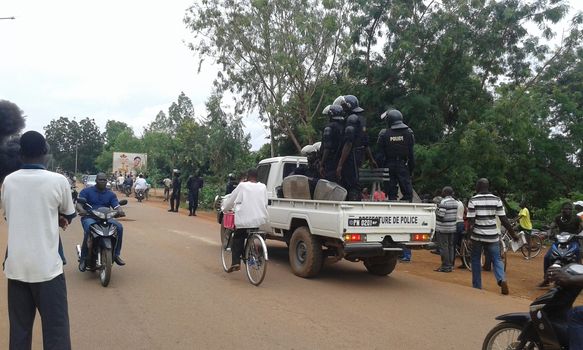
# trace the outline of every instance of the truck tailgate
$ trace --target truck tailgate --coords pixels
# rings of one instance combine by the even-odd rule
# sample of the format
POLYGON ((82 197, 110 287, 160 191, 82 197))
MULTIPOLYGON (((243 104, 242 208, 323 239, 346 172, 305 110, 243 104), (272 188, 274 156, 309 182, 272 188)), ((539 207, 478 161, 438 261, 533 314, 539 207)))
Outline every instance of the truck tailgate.
POLYGON ((433 204, 417 203, 383 202, 347 202, 342 206, 343 212, 343 228, 345 234, 357 233, 366 235, 366 242, 380 242, 389 234, 394 242, 408 242, 413 240, 412 235, 421 234, 432 236, 434 232, 435 222, 435 214, 436 206, 433 204))

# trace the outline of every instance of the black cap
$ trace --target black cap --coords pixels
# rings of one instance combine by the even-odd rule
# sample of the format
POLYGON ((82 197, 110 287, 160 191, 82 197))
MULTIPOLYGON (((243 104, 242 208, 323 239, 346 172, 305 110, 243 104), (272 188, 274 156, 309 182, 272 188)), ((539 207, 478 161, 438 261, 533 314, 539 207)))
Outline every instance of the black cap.
POLYGON ((22 156, 29 157, 37 157, 48 154, 49 148, 43 135, 35 131, 28 131, 21 136, 20 141, 20 152, 22 156))

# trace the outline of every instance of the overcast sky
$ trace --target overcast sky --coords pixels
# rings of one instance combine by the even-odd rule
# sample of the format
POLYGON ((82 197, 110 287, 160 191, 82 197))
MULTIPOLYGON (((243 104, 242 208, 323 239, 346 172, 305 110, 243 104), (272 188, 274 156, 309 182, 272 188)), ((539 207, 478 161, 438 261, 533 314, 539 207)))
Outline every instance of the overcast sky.
MULTIPOLYGON (((0 20, 0 99, 7 99, 17 104, 27 115, 26 130, 42 130, 51 120, 62 116, 79 120, 88 117, 94 118, 102 131, 108 119, 123 121, 133 127, 137 135, 141 134, 143 127, 151 122, 160 110, 166 111, 182 90, 192 100, 198 115, 205 113, 204 103, 210 95, 216 69, 209 65, 203 66, 201 73, 197 73, 197 60, 183 42, 190 37, 182 21, 186 9, 193 0, 152 1, 134 0, 103 0, 94 2, 74 0, 1 0, 0 5, 0 17, 14 16, 17 20, 0 20)), ((245 119, 246 130, 251 134, 254 150, 265 142, 266 131, 252 116, 245 119)))
MULTIPOLYGON (((204 103, 210 95, 216 67, 205 65, 201 73, 197 73, 197 61, 192 52, 186 48, 184 41, 192 37, 184 27, 182 20, 186 9, 194 0, 149 1, 143 0, 105 0, 97 1, 61 0, 0 0, 0 17, 16 16, 16 20, 0 20, 0 99, 6 99, 18 104, 27 116, 26 130, 40 130, 52 120, 62 116, 79 120, 87 117, 94 118, 102 131, 107 120, 112 119, 125 122, 139 135, 160 110, 166 111, 182 90, 192 100, 198 115, 205 113, 204 103)), ((267 142, 265 128, 253 117, 246 117, 246 130, 252 135, 253 150, 267 142)), ((572 1, 572 6, 579 10, 583 9, 583 1, 572 1)))

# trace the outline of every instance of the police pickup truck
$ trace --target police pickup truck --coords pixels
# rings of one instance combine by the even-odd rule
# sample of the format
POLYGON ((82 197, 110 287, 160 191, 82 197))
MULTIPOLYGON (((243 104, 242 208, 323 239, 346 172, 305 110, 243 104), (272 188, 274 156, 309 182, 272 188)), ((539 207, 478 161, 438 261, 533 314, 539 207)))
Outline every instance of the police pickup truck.
POLYGON ((265 231, 267 238, 286 242, 289 248, 289 260, 293 273, 301 277, 312 277, 317 275, 325 263, 337 262, 343 258, 353 262, 363 262, 367 270, 372 274, 381 276, 390 274, 394 269, 404 248, 421 249, 429 244, 435 229, 435 211, 437 207, 433 204, 396 202, 358 202, 278 198, 277 191, 284 178, 300 165, 306 163, 306 157, 289 156, 264 159, 258 165, 258 181, 264 183, 267 187, 269 202, 268 206, 269 222, 260 229, 265 231))

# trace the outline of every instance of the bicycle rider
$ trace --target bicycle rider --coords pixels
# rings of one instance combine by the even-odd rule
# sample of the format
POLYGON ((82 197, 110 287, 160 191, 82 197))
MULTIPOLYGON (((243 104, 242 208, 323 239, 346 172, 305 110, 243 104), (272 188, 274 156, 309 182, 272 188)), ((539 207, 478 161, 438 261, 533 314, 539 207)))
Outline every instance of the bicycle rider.
POLYGON ((528 209, 524 200, 519 204, 520 210, 518 216, 518 223, 519 227, 518 228, 519 232, 524 232, 527 243, 528 251, 528 255, 524 258, 527 260, 531 260, 531 242, 532 226, 529 209, 528 209))
POLYGON ((247 173, 247 180, 239 184, 233 191, 223 202, 221 209, 224 212, 233 210, 235 215, 235 224, 236 230, 233 237, 232 248, 232 262, 231 266, 227 271, 228 273, 240 270, 240 258, 243 252, 245 240, 250 230, 255 230, 263 224, 267 223, 268 219, 267 207, 268 199, 266 186, 263 183, 257 182, 258 173, 256 168, 250 168, 247 173))

